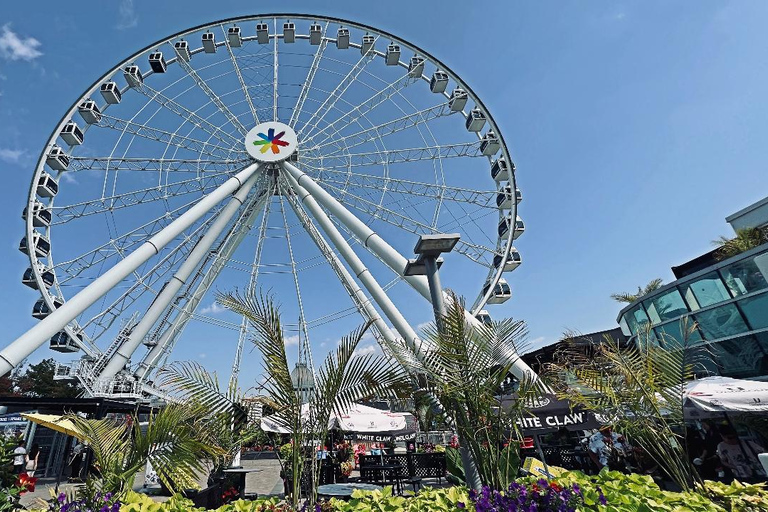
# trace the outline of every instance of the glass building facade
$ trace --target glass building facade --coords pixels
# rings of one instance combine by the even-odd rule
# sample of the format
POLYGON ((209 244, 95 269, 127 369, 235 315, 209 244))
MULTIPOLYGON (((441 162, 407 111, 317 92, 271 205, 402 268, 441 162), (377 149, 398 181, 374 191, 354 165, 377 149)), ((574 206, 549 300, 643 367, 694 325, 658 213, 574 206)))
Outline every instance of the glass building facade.
POLYGON ((651 326, 651 341, 671 350, 680 346, 687 330, 688 343, 707 343, 713 356, 713 365, 709 372, 729 377, 768 380, 768 243, 713 265, 669 284, 629 305, 621 311, 618 320, 623 333, 634 338, 651 326))

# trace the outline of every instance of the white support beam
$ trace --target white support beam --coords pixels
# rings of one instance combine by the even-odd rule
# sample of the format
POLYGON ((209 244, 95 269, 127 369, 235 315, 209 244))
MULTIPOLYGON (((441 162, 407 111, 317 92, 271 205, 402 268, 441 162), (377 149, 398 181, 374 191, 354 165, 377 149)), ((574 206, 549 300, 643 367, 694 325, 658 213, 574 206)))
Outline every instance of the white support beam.
MULTIPOLYGON (((399 253, 368 226, 348 210, 337 200, 321 186, 305 173, 289 162, 285 161, 281 165, 286 174, 293 178, 297 185, 304 188, 311 196, 341 222, 360 240, 361 244, 376 255, 396 273, 401 276, 418 292, 431 303, 430 291, 426 276, 404 276, 407 259, 399 253)), ((511 372, 519 379, 536 379, 537 375, 521 358, 517 357, 511 372)), ((465 310, 465 317, 471 325, 480 327, 480 322, 473 316, 465 310)), ((393 324, 400 331, 396 323, 390 318, 393 324)), ((446 294, 446 301, 452 298, 446 294)))
POLYGON ((386 293, 360 259, 312 195, 294 178, 290 172, 284 172, 291 186, 307 209, 317 221, 332 243, 337 249, 340 255, 345 259, 356 276, 364 285, 373 299, 398 332, 404 339, 411 350, 418 355, 422 353, 420 340, 417 334, 397 308, 386 293))
POLYGON ((255 183, 260 174, 255 171, 232 197, 227 205, 220 211, 215 220, 195 246, 174 275, 166 283, 138 324, 134 328, 129 336, 107 363, 103 370, 97 378, 101 380, 110 380, 122 369, 143 341, 146 335, 175 297, 177 293, 200 263, 242 205, 255 183))
POLYGON ((124 279, 168 244, 229 195, 239 188, 258 168, 258 164, 251 164, 201 200, 162 230, 153 236, 132 253, 103 274, 36 325, 0 351, 0 375, 5 375, 60 330, 117 285, 124 279))

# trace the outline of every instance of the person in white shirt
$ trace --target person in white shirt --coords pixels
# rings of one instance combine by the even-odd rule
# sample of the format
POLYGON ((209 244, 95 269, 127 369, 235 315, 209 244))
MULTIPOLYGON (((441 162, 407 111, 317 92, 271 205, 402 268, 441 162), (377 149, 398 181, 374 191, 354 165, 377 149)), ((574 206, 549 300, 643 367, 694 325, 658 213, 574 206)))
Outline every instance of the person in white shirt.
POLYGON ((13 468, 14 474, 20 474, 24 471, 26 459, 27 452, 25 448, 25 444, 24 440, 20 440, 17 447, 13 452, 13 468))
POLYGON ((601 469, 609 464, 612 460, 623 459, 626 455, 627 444, 623 436, 612 431, 612 427, 608 425, 601 427, 600 431, 592 435, 589 439, 589 456, 597 466, 601 469))

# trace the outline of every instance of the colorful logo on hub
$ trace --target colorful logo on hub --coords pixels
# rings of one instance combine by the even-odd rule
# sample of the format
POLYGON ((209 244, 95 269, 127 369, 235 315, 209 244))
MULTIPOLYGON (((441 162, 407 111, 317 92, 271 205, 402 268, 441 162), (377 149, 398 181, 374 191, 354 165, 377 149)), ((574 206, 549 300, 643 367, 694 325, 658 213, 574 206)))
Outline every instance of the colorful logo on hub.
POLYGON ((297 144, 297 138, 295 132, 288 126, 279 122, 266 122, 258 125, 249 131, 245 140, 246 150, 255 160, 263 162, 278 162, 286 159, 296 150, 297 144))
POLYGON ((260 150, 262 154, 267 152, 271 148, 273 154, 279 154, 280 148, 290 145, 281 139, 285 135, 285 131, 282 131, 275 136, 275 129, 270 128, 267 135, 260 133, 257 135, 263 140, 257 140, 253 142, 253 145, 258 146, 262 146, 260 150))

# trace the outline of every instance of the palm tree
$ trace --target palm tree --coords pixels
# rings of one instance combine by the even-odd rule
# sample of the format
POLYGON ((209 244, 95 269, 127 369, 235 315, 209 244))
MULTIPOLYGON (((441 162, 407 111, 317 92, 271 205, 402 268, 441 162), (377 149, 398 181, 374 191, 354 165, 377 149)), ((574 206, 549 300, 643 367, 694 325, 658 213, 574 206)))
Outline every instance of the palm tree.
MULTIPOLYGON (((309 415, 303 414, 302 393, 294 389, 288 362, 279 311, 270 297, 257 296, 252 293, 242 296, 235 292, 219 295, 218 302, 229 309, 244 316, 255 329, 254 343, 262 354, 264 369, 269 378, 264 387, 276 411, 272 416, 281 428, 292 434, 293 446, 288 468, 292 479, 292 503, 297 509, 301 495, 301 484, 304 467, 304 450, 308 441, 314 439, 324 440, 328 432, 328 423, 332 413, 341 413, 356 401, 373 397, 395 396, 397 391, 408 384, 407 374, 401 368, 385 357, 371 354, 358 355, 356 349, 371 323, 366 324, 343 338, 335 351, 329 353, 315 375, 315 387, 308 404, 309 415)), ((316 500, 317 474, 320 462, 312 454, 312 481, 310 503, 316 500)))
POLYGON ((737 229, 735 238, 728 238, 722 235, 719 239, 711 242, 720 248, 714 253, 717 260, 723 260, 732 257, 759 246, 768 243, 768 232, 759 228, 745 228, 743 229, 737 229))
POLYGON ((516 443, 522 439, 517 422, 523 416, 526 400, 542 390, 532 381, 521 382, 516 399, 503 402, 499 391, 519 358, 520 345, 527 333, 525 322, 508 319, 493 323, 489 326, 473 326, 467 322, 463 300, 452 294, 446 313, 439 325, 432 324, 424 329, 425 340, 430 347, 429 352, 419 358, 416 354, 400 355, 399 360, 419 360, 411 369, 414 374, 422 375, 423 389, 436 399, 455 424, 462 445, 467 446, 477 468, 481 482, 497 489, 506 489, 516 474, 519 460, 516 443))
POLYGON ((230 381, 226 390, 221 389, 216 373, 211 374, 197 362, 178 362, 160 370, 160 374, 163 378, 160 387, 179 397, 200 413, 197 422, 202 431, 206 433, 208 442, 220 449, 213 459, 212 475, 219 475, 222 469, 231 465, 242 446, 256 438, 260 432, 256 427, 248 425, 248 409, 244 401, 244 396, 238 388, 237 380, 230 381))
MULTIPOLYGON (((680 344, 676 350, 669 350, 652 341, 650 329, 639 335, 639 341, 634 347, 624 347, 607 335, 601 344, 594 345, 587 351, 572 344, 558 354, 558 360, 546 371, 546 378, 560 395, 611 420, 617 430, 626 433, 631 442, 641 447, 669 478, 685 490, 701 490, 701 480, 686 454, 686 439, 678 433, 684 429, 683 412, 683 393, 686 382, 693 378, 710 356, 703 345, 689 340, 693 327, 683 324, 682 345, 669 338, 670 343, 680 344)), ((568 343, 578 336, 567 332, 562 339, 568 343)))
POLYGON ((659 278, 651 280, 651 281, 643 287, 638 287, 637 293, 628 293, 612 294, 610 298, 622 303, 632 303, 660 288, 663 284, 663 280, 659 278))
POLYGON ((151 415, 145 427, 140 426, 137 415, 132 416, 132 425, 125 423, 118 424, 109 419, 96 420, 83 418, 74 415, 70 417, 84 440, 93 451, 94 464, 100 475, 99 486, 103 492, 122 493, 131 489, 136 474, 149 462, 162 482, 172 491, 197 487, 197 476, 206 470, 206 464, 209 459, 219 454, 219 450, 207 442, 195 420, 200 412, 185 405, 171 404, 151 415))

